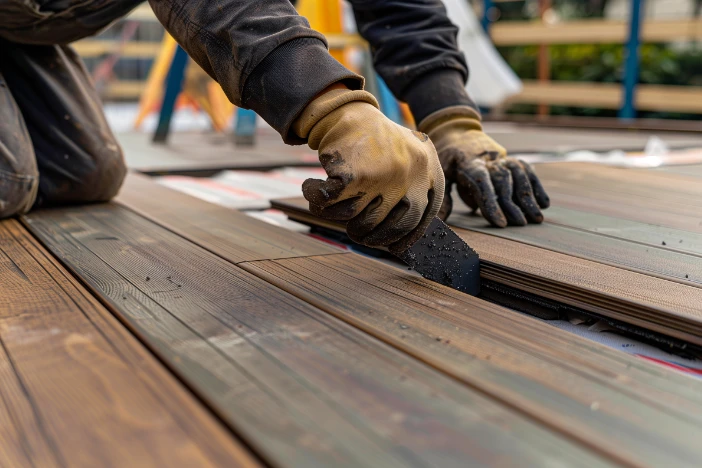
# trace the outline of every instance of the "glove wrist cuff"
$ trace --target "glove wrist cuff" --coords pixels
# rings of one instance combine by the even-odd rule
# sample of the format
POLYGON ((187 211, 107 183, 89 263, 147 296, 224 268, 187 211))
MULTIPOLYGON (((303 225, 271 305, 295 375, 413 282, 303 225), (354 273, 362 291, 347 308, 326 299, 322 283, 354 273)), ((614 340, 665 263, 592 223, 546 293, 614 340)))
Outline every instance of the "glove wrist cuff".
POLYGON ((292 123, 292 129, 299 138, 307 139, 313 127, 322 119, 335 110, 351 102, 365 102, 379 109, 379 104, 373 95, 367 91, 361 90, 336 89, 325 93, 308 104, 297 119, 292 123))
POLYGON ((438 128, 455 121, 460 121, 462 127, 468 130, 477 130, 482 131, 481 116, 476 110, 468 106, 451 106, 432 113, 422 120, 418 125, 418 130, 429 135, 432 139, 432 133, 438 128))

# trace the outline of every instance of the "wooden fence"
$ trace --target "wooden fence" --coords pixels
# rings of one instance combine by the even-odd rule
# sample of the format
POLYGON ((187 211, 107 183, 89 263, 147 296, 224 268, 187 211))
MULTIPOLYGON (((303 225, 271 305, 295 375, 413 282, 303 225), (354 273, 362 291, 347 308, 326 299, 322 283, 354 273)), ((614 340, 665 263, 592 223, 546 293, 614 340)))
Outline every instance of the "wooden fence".
POLYGON ((641 43, 664 43, 694 41, 702 41, 702 19, 656 20, 643 21, 641 11, 643 0, 631 0, 632 10, 630 21, 601 20, 597 19, 550 23, 545 21, 512 21, 489 23, 490 2, 485 2, 485 14, 482 23, 496 46, 539 45, 539 81, 524 81, 523 92, 507 101, 505 108, 514 103, 539 104, 541 114, 547 113, 547 106, 554 105, 611 109, 618 109, 621 117, 630 118, 635 116, 635 111, 657 111, 702 114, 702 86, 675 86, 638 84, 638 48, 641 43), (624 44, 628 55, 634 54, 632 58, 627 57, 625 65, 625 80, 624 84, 552 81, 548 80, 548 46, 557 44, 624 44))

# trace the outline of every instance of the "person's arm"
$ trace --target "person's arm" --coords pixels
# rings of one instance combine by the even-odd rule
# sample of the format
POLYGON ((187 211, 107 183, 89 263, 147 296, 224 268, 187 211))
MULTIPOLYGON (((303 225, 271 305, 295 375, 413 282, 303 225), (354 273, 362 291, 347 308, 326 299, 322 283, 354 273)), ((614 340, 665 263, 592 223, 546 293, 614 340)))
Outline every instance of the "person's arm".
POLYGON ((348 70, 328 53, 325 37, 310 28, 307 20, 299 16, 289 0, 220 0, 216 1, 172 0, 148 0, 157 17, 166 29, 196 62, 214 79, 219 83, 231 102, 238 106, 253 110, 278 131, 287 143, 293 144, 305 141, 289 130, 295 119, 317 94, 332 84, 341 82, 351 89, 363 89, 363 78, 348 70))
POLYGON ((458 49, 457 38, 458 28, 449 20, 442 0, 350 0, 360 35, 370 43, 375 69, 398 99, 408 104, 415 119, 418 123, 431 113, 449 106, 465 105, 477 108, 465 90, 468 70, 464 56, 458 49))
POLYGON ((363 79, 349 71, 328 54, 323 36, 309 28, 308 21, 299 16, 288 0, 149 0, 157 17, 194 60, 219 83, 233 103, 254 110, 276 129, 288 143, 307 142, 312 150, 318 150, 321 162, 328 175, 327 180, 308 179, 303 185, 303 193, 313 211, 324 218, 347 221, 347 232, 351 238, 366 245, 387 246, 400 250, 421 236, 441 206, 444 179, 435 148, 426 136, 395 124, 382 114, 374 97, 363 89, 363 79))
POLYGON ((505 149, 483 132, 480 113, 464 88, 469 73, 463 55, 458 48, 457 39, 458 28, 450 21, 441 0, 351 0, 359 32, 370 43, 375 68, 396 97, 408 104, 420 131, 427 133, 436 147, 446 180, 444 197, 439 216, 445 219, 450 214, 452 206, 451 192, 453 185, 457 183, 459 196, 473 209, 480 208, 481 213, 491 224, 501 227, 542 222, 543 216, 540 210, 549 206, 549 199, 534 172, 528 164, 508 157, 505 149))

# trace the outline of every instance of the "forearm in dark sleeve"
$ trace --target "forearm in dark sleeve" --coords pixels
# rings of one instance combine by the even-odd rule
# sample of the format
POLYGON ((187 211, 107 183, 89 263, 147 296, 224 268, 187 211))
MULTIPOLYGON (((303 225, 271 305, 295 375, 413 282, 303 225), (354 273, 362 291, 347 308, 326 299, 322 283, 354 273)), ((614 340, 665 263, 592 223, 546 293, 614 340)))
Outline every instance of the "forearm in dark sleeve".
POLYGON ((289 0, 149 0, 157 17, 167 30, 198 64, 221 85, 227 96, 235 105, 254 110, 278 131, 289 144, 303 142, 288 130, 292 122, 313 97, 332 83, 343 81, 352 89, 362 88, 362 78, 349 71, 328 53, 324 37, 310 28, 306 19, 298 15, 289 0))
POLYGON ((415 118, 418 122, 432 112, 453 105, 475 105, 465 91, 468 69, 463 55, 458 48, 457 41, 458 28, 450 21, 441 0, 349 0, 353 8, 359 33, 370 43, 375 68, 397 98, 408 103, 415 118))

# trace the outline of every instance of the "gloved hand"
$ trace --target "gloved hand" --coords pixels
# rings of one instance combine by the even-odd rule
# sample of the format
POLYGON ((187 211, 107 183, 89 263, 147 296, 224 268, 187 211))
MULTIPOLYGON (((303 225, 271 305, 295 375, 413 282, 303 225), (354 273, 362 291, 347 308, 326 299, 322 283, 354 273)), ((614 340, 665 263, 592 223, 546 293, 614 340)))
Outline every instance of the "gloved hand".
POLYGON ((309 147, 319 151, 320 160, 328 176, 327 180, 307 179, 301 188, 313 214, 332 220, 347 221, 347 233, 352 240, 370 246, 389 246, 391 251, 401 251, 420 237, 440 208, 444 192, 444 177, 435 149, 427 135, 410 130, 394 123, 382 114, 374 97, 366 91, 351 91, 347 89, 334 89, 323 94, 308 105, 293 125, 293 131, 302 138, 307 138, 309 147))
POLYGON ((432 113, 420 122, 418 129, 428 134, 436 147, 446 179, 446 191, 439 217, 446 220, 452 208, 451 191, 454 182, 457 183, 458 192, 464 202, 474 210, 479 207, 483 216, 494 226, 523 225, 543 222, 543 216, 539 208, 546 209, 550 203, 549 198, 535 173, 527 163, 508 157, 505 149, 483 132, 478 112, 467 106, 454 106, 432 113))

